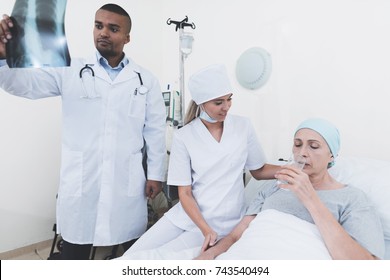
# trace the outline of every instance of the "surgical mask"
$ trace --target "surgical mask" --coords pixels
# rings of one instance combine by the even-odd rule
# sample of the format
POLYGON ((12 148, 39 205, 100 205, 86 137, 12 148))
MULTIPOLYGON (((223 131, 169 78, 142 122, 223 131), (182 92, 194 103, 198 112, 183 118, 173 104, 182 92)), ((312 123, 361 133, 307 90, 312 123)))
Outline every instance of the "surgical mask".
POLYGON ((210 123, 216 123, 217 121, 217 120, 209 116, 206 111, 202 108, 201 107, 201 111, 199 117, 199 118, 206 121, 210 123))

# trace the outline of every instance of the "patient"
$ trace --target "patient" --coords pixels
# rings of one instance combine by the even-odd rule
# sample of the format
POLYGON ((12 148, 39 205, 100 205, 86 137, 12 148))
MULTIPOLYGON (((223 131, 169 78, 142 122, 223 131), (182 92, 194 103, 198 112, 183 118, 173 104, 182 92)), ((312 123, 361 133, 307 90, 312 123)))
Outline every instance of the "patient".
POLYGON ((275 178, 289 183, 277 185, 270 185, 259 192, 258 197, 254 199, 248 208, 245 216, 229 235, 222 239, 214 246, 200 254, 196 259, 212 259, 229 250, 232 245, 239 240, 259 212, 269 209, 273 209, 296 216, 305 221, 315 224, 332 259, 379 259, 384 257, 384 240, 382 228, 379 218, 371 203, 362 191, 352 186, 340 184, 328 172, 328 168, 332 166, 339 151, 340 143, 339 132, 332 124, 325 120, 319 119, 308 119, 299 125, 294 135, 293 153, 301 155, 306 158, 306 165, 302 171, 290 166, 286 166, 276 173, 275 178))

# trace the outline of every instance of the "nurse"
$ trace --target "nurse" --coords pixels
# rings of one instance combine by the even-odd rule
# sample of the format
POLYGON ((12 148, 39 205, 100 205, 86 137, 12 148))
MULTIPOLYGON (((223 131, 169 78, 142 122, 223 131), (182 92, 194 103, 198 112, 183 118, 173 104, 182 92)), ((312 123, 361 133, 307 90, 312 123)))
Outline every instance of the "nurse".
MULTIPOLYGON (((199 248, 204 251, 230 232, 243 216, 245 211, 243 174, 244 170, 249 170, 255 179, 274 179, 274 174, 279 170, 279 166, 265 164, 266 159, 250 121, 244 117, 228 114, 232 101, 233 92, 230 84, 225 66, 218 64, 204 68, 190 77, 188 87, 193 99, 187 112, 185 126, 176 131, 173 139, 168 172, 168 184, 178 186, 180 201, 169 211, 126 252, 122 258, 126 259, 149 258, 165 259, 174 252, 189 251, 194 248, 199 248)), ((195 256, 182 254, 182 258, 191 258, 195 256)))

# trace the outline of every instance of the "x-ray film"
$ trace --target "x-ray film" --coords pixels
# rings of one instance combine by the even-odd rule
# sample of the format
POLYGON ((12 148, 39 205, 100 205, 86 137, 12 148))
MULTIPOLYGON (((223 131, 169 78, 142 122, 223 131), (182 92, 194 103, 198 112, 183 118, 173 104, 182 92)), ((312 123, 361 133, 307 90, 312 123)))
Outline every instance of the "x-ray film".
POLYGON ((7 57, 7 63, 10 68, 49 67, 61 67, 70 65, 70 57, 65 34, 64 23, 65 12, 67 0, 16 0, 11 16, 14 26, 11 30, 13 37, 6 45, 7 57))

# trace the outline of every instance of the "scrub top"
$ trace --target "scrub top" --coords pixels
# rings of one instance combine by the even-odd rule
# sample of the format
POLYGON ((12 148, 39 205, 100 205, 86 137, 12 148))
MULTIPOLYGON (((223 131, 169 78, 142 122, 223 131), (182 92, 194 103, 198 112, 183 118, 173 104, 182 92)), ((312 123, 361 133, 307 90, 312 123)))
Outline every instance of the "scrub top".
MULTIPOLYGON (((254 170, 262 167, 266 160, 264 152, 258 141, 253 126, 248 118, 229 114, 224 121, 224 129, 220 142, 216 141, 201 120, 197 118, 182 128, 176 131, 173 139, 168 172, 168 185, 185 186, 192 185, 192 192, 202 214, 206 221, 220 237, 227 235, 242 218, 245 211, 245 203, 243 173, 245 169, 254 170)), ((187 231, 199 231, 197 227, 186 213, 180 202, 164 215, 176 226, 187 231)))

